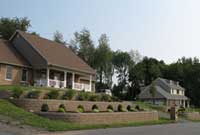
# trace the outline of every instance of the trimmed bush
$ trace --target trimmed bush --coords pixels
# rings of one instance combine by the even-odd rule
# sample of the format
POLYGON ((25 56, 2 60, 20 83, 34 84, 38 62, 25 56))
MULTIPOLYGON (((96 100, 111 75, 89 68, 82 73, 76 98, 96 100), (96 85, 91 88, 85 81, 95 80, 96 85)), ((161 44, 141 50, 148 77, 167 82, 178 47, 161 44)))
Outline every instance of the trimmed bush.
POLYGON ((43 104, 41 108, 41 111, 44 112, 48 112, 49 110, 49 108, 47 104, 43 104))
POLYGON ((101 101, 105 101, 110 102, 112 101, 111 96, 106 94, 102 94, 101 97, 101 101))
POLYGON ((121 101, 118 97, 114 96, 112 96, 111 99, 112 101, 121 102, 121 101))
POLYGON ((76 93, 74 90, 70 89, 68 90, 67 90, 63 96, 63 99, 68 100, 72 100, 76 93))
POLYGON ((178 110, 178 114, 182 114, 187 110, 183 107, 180 107, 178 110))
POLYGON ((40 95, 41 91, 37 90, 33 90, 33 91, 28 92, 27 97, 28 98, 38 99, 40 95))
POLYGON ((89 97, 89 93, 87 92, 79 92, 77 99, 77 100, 82 101, 88 101, 89 97))
POLYGON ((15 87, 13 88, 13 92, 12 96, 15 98, 21 98, 19 97, 23 94, 23 90, 19 87, 15 87))
POLYGON ((136 105, 135 108, 137 111, 145 111, 142 107, 141 109, 139 105, 136 105))
POLYGON ((77 108, 77 112, 82 113, 84 112, 84 107, 81 105, 80 104, 77 108))
POLYGON ((135 107, 136 110, 140 111, 140 107, 141 106, 137 105, 135 107))
POLYGON ((66 112, 66 108, 65 108, 64 104, 61 104, 58 109, 58 112, 66 112))
POLYGON ((114 110, 112 105, 108 105, 107 110, 109 112, 113 112, 114 110))
POLYGON ((100 95, 95 94, 91 94, 93 95, 90 95, 89 100, 92 101, 100 101, 100 95))
POLYGON ((47 93, 47 99, 57 99, 59 96, 59 92, 56 90, 51 90, 51 91, 47 93))
POLYGON ((92 107, 92 111, 95 112, 99 112, 99 109, 97 105, 95 103, 92 107))
POLYGON ((121 104, 119 105, 118 106, 118 111, 121 112, 126 112, 126 111, 121 104))
POLYGON ((127 109, 129 112, 135 112, 136 110, 132 107, 129 105, 128 104, 127 109))
POLYGON ((59 107, 58 112, 62 112, 62 113, 66 112, 64 108, 60 108, 59 107))

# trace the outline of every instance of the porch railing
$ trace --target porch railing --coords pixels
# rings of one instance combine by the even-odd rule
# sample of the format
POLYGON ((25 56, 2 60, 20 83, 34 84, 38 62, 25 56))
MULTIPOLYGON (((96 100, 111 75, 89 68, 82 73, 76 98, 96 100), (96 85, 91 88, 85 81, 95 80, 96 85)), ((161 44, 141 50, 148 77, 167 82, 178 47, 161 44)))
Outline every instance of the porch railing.
POLYGON ((35 79, 35 84, 33 85, 40 86, 47 86, 47 80, 45 79, 37 79, 36 81, 35 79))
POLYGON ((57 80, 49 79, 49 83, 50 87, 60 88, 64 88, 64 81, 57 80))
POLYGON ((91 91, 90 90, 90 85, 81 83, 74 83, 74 89, 79 90, 91 91))

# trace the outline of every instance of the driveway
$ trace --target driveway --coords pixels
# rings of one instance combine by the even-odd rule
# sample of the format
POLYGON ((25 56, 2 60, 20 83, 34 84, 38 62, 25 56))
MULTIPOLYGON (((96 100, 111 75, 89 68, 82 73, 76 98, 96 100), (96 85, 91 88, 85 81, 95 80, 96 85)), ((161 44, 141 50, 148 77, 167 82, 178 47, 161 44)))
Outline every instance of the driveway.
POLYGON ((179 123, 177 124, 159 125, 149 126, 135 127, 117 128, 106 129, 90 130, 75 131, 69 132, 64 132, 45 134, 39 134, 42 135, 200 135, 200 123, 179 123))

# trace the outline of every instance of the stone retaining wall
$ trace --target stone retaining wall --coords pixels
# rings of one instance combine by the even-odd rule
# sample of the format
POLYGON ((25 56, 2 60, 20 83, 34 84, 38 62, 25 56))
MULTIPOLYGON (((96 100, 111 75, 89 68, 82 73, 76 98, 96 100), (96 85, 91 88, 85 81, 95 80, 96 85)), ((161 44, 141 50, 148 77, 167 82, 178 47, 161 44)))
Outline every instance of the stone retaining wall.
POLYGON ((117 112, 118 106, 120 104, 126 109, 128 105, 132 106, 132 102, 99 102, 81 101, 75 101, 59 100, 55 100, 49 99, 51 100, 45 99, 10 99, 11 102, 20 107, 28 111, 39 112, 41 111, 41 106, 44 104, 48 104, 49 108, 49 111, 56 112, 57 112, 60 105, 63 104, 64 104, 67 111, 70 112, 76 112, 79 105, 81 105, 83 106, 85 111, 88 112, 92 111, 92 107, 95 103, 96 104, 101 112, 106 112, 109 105, 112 105, 115 112, 116 110, 117 112))
POLYGON ((0 91, 0 99, 8 99, 12 94, 12 92, 11 91, 1 90, 0 91))
POLYGON ((198 112, 188 112, 190 113, 185 113, 186 118, 190 120, 199 121, 200 121, 200 113, 198 112))
POLYGON ((139 122, 158 121, 158 113, 157 111, 153 111, 151 112, 123 112, 105 113, 65 113, 47 112, 43 112, 37 113, 41 116, 46 117, 50 119, 63 120, 69 122, 77 123, 82 124, 106 124, 119 123, 138 122, 139 122))

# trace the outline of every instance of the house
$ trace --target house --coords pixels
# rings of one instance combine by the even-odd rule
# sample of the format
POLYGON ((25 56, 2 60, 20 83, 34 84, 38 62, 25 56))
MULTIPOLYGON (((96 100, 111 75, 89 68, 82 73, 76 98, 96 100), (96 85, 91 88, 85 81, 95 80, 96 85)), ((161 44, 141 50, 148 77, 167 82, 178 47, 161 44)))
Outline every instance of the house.
POLYGON ((4 40, 0 40, 0 85, 11 85, 28 84, 36 86, 52 87, 59 88, 69 88, 77 90, 94 91, 95 89, 95 75, 96 73, 94 69, 93 69, 77 56, 68 48, 64 45, 60 44, 44 38, 34 35, 20 31, 16 31, 14 35, 10 39, 9 41, 4 40))
POLYGON ((179 85, 179 82, 174 81, 161 78, 157 78, 153 83, 155 83, 156 92, 154 97, 153 98, 151 93, 150 95, 150 90, 151 84, 143 89, 139 95, 139 99, 143 101, 150 102, 152 103, 154 100, 155 104, 161 104, 169 106, 176 106, 189 107, 189 101, 187 97, 185 95, 185 89, 179 85))

